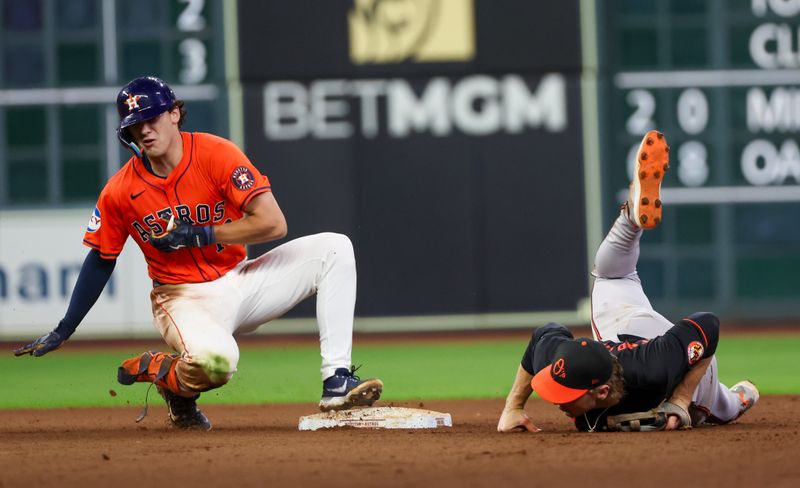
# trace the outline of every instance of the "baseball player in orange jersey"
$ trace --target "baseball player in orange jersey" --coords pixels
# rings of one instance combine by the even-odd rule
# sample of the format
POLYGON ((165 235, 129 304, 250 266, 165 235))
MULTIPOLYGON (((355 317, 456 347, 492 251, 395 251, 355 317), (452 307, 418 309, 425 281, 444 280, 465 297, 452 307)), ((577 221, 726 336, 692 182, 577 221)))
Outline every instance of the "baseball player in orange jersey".
POLYGON ((142 77, 129 82, 119 93, 117 105, 121 120, 118 130, 119 140, 135 154, 107 183, 98 200, 83 241, 91 249, 83 265, 65 317, 53 331, 14 352, 40 356, 60 346, 70 336, 101 293, 129 235, 143 251, 153 283, 151 294, 154 323, 167 344, 178 353, 148 352, 124 361, 118 370, 119 383, 147 382, 155 384, 169 407, 169 418, 175 427, 209 429, 211 424, 195 405, 200 393, 226 384, 236 371, 240 351, 232 334, 252 331, 262 324, 280 316, 316 292, 322 366, 323 392, 319 406, 323 411, 347 409, 359 405, 370 405, 379 398, 383 384, 379 379, 360 380, 351 366, 352 327, 356 292, 356 269, 352 244, 344 234, 324 233, 292 240, 255 259, 247 260, 244 244, 272 241, 286 236, 288 227, 267 180, 232 142, 210 134, 180 132, 186 111, 167 84, 155 77, 142 77))

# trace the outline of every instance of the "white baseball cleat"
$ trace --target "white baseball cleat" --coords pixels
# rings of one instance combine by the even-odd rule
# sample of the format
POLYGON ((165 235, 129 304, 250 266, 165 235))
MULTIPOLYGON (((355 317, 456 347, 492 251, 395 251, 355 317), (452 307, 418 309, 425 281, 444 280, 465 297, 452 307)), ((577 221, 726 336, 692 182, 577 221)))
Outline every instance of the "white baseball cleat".
POLYGON ((635 170, 630 186, 628 206, 630 218, 635 225, 644 229, 651 229, 658 226, 662 218, 662 203, 660 195, 661 183, 666 172, 669 168, 669 147, 663 134, 652 129, 646 133, 641 142, 637 155, 635 170))
POLYGON ((736 418, 737 419, 754 406, 758 401, 760 397, 757 387, 751 382, 747 380, 744 380, 737 383, 730 388, 730 391, 738 395, 740 403, 740 411, 736 418))

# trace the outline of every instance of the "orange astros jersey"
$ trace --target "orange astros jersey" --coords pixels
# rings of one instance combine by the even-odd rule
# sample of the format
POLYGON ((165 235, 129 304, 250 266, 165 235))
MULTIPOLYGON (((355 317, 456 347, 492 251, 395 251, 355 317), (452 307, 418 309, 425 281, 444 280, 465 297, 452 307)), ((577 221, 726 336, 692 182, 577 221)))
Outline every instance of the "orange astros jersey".
POLYGON ((161 252, 147 242, 151 232, 162 232, 171 215, 199 226, 216 225, 242 218, 244 207, 257 195, 271 190, 269 180, 257 170, 243 153, 230 141, 210 134, 181 132, 184 150, 182 160, 166 179, 148 172, 141 159, 133 157, 110 179, 101 193, 84 237, 84 244, 100 252, 104 259, 117 259, 129 234, 136 241, 144 254, 151 278, 163 284, 195 283, 215 280, 229 271, 246 256, 245 246, 241 245, 219 244, 196 248, 185 248, 169 253, 161 252))

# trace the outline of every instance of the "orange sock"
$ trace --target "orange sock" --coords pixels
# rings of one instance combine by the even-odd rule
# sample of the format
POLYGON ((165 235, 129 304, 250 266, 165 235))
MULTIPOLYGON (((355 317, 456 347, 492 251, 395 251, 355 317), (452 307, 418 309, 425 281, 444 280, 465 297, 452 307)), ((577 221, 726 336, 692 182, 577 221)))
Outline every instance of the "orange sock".
POLYGON ((180 387, 176 372, 176 367, 180 359, 180 355, 149 351, 138 356, 125 360, 118 369, 118 382, 125 385, 130 385, 136 382, 142 382, 153 383, 178 395, 184 395, 180 387))

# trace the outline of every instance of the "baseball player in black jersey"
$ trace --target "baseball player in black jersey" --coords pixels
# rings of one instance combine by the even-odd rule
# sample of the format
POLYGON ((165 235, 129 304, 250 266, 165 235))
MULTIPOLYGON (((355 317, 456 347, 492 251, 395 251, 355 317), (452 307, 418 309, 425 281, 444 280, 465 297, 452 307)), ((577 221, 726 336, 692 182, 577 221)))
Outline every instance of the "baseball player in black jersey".
POLYGON ((498 424, 498 432, 539 431, 524 411, 525 404, 534 389, 545 400, 555 404, 575 421, 576 427, 584 432, 607 430, 615 425, 609 418, 661 408, 666 418, 664 429, 671 430, 709 423, 721 424, 733 421, 754 405, 760 396, 756 387, 750 381, 741 381, 729 389, 719 382, 714 354, 719 338, 719 320, 712 313, 698 312, 674 324, 653 310, 644 292, 636 269, 639 253, 639 240, 644 230, 656 227, 661 220, 660 184, 667 169, 669 149, 663 134, 650 130, 642 140, 628 200, 597 252, 594 271, 595 281, 592 292, 592 327, 595 340, 586 338, 574 339, 569 330, 559 324, 549 324, 536 330, 525 352, 498 424))

